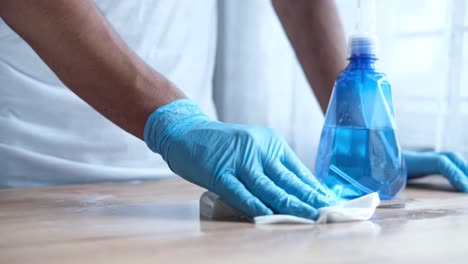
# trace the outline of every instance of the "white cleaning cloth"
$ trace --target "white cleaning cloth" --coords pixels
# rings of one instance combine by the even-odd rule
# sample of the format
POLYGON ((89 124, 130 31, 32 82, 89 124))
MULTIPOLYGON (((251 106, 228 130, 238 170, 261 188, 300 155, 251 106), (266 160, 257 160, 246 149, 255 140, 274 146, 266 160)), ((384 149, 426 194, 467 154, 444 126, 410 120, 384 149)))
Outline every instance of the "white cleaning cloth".
MULTIPOLYGON (((371 218, 380 202, 379 197, 377 193, 372 193, 353 200, 347 201, 341 204, 329 207, 319 208, 319 217, 316 221, 309 219, 288 215, 271 215, 255 217, 253 221, 257 224, 320 224, 336 222, 363 221, 371 218)), ((211 192, 205 192, 200 199, 200 213, 202 217, 215 220, 228 220, 245 219, 242 213, 226 204, 219 196, 211 192)))

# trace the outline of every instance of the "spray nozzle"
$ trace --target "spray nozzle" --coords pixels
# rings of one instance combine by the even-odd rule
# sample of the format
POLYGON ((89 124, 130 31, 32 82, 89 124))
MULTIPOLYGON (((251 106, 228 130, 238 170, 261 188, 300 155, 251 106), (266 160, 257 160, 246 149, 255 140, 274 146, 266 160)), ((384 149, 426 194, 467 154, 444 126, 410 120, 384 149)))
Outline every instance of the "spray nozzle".
POLYGON ((357 56, 375 56, 377 52, 377 46, 376 25, 376 11, 375 0, 357 0, 357 10, 358 8, 357 17, 356 32, 350 37, 349 44, 349 53, 350 57, 357 56))
POLYGON ((376 30, 376 11, 375 0, 357 0, 358 2, 358 17, 356 27, 356 32, 359 34, 375 34, 376 30))

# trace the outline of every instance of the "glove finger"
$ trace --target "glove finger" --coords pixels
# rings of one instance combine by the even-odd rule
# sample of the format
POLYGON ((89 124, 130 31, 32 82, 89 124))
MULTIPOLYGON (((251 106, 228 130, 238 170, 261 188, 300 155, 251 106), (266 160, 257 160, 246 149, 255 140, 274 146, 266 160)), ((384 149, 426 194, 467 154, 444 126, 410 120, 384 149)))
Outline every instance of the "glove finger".
POLYGON ((456 190, 462 192, 468 192, 468 179, 466 176, 448 157, 441 155, 438 160, 438 165, 440 174, 449 180, 449 181, 456 190))
POLYGON ((330 198, 336 198, 335 194, 324 186, 317 180, 312 173, 302 162, 287 144, 285 147, 285 154, 283 159, 283 163, 285 167, 293 173, 300 179, 318 192, 330 198))
POLYGON ((257 216, 268 215, 274 214, 271 210, 256 197, 249 192, 246 188, 236 177, 229 173, 225 173, 219 177, 215 184, 214 188, 214 192, 222 198, 230 205, 244 213, 247 216, 253 218, 257 216))
POLYGON ((465 175, 466 176, 468 176, 468 165, 466 161, 462 155, 458 153, 452 152, 440 152, 440 154, 445 156, 451 160, 465 175))
POLYGON ((439 173, 438 164, 437 159, 438 161, 438 156, 433 152, 417 152, 404 150, 403 152, 403 156, 405 160, 408 178, 411 179, 417 178, 439 173))
POLYGON ((300 200, 296 197, 287 193, 287 192, 279 187, 269 178, 263 172, 248 172, 239 177, 240 179, 249 190, 253 194, 276 213, 292 215, 312 219, 317 219, 318 215, 318 210, 300 200))
POLYGON ((328 197, 321 193, 317 191, 319 185, 315 185, 315 188, 308 184, 305 184, 302 180, 289 170, 282 164, 282 163, 278 162, 266 168, 265 167, 265 172, 268 176, 278 186, 283 189, 288 193, 295 196, 304 202, 310 205, 315 208, 319 208, 329 206, 332 202, 328 197))

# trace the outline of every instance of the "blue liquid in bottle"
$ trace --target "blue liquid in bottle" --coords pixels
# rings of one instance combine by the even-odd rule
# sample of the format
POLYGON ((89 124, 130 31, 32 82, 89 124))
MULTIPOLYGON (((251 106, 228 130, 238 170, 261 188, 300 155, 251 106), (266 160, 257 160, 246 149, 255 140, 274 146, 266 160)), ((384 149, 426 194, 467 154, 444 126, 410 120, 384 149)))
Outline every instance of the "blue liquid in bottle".
POLYGON ((393 198, 406 186, 406 170, 397 136, 390 84, 383 73, 376 71, 375 66, 375 39, 367 37, 356 37, 351 39, 350 48, 351 52, 349 65, 337 78, 330 103, 328 108, 322 133, 315 166, 315 173, 318 179, 338 196, 345 199, 353 199, 377 191, 382 200, 388 200, 393 198))

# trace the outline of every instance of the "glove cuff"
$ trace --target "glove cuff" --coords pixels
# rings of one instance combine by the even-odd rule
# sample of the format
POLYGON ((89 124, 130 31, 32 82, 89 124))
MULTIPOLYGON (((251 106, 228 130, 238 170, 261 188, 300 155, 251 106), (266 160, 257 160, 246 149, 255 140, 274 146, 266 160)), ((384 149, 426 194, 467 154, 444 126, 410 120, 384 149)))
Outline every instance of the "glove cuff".
POLYGON ((162 155, 164 159, 163 151, 165 143, 170 135, 176 130, 177 124, 186 123, 182 122, 196 116, 208 118, 208 117, 197 103, 191 100, 185 99, 180 99, 165 105, 155 110, 148 118, 144 130, 144 139, 147 145, 152 151, 162 155))

